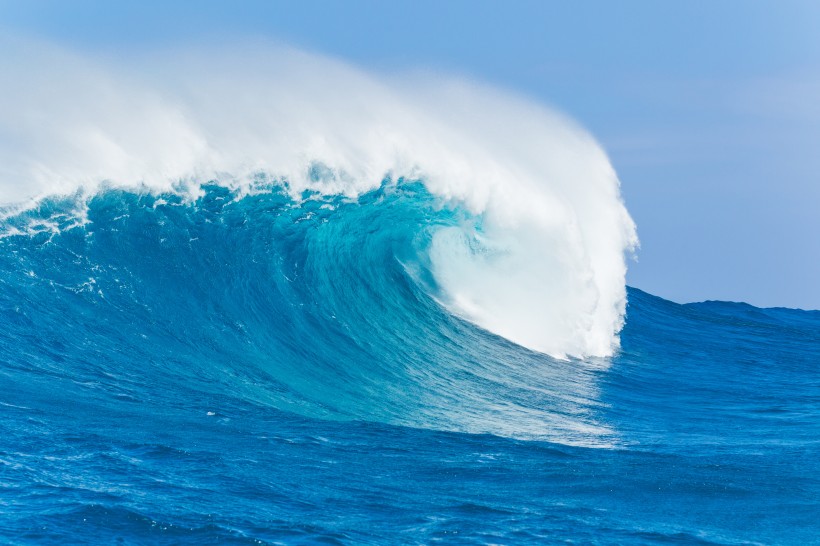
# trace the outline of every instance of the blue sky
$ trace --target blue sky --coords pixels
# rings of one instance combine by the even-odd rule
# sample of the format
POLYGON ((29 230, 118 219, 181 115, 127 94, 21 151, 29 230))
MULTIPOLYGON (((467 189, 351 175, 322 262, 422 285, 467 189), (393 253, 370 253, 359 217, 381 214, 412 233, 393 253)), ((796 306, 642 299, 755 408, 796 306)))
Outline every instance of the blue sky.
POLYGON ((637 222, 642 243, 638 263, 630 263, 629 284, 676 301, 715 299, 747 301, 756 305, 820 308, 820 32, 820 2, 799 1, 617 2, 456 2, 329 2, 200 1, 196 2, 0 2, 0 31, 39 37, 72 47, 118 55, 180 43, 232 41, 237 37, 261 36, 341 58, 375 71, 399 71, 422 67, 457 74, 509 88, 561 109, 584 124, 606 148, 620 177, 627 206, 637 222))

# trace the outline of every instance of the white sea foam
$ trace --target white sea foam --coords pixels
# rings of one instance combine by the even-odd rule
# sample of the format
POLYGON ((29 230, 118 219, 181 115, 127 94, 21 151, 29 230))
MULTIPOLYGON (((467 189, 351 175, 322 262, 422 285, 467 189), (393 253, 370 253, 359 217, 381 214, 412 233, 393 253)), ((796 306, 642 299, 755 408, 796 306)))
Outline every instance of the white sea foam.
POLYGON ((619 182, 604 152, 588 134, 564 116, 521 98, 474 83, 430 75, 374 76, 332 59, 258 43, 225 50, 168 51, 115 62, 83 56, 31 41, 7 41, 1 44, 0 65, 5 84, 0 87, 0 203, 16 203, 46 195, 95 190, 100 183, 167 192, 183 183, 212 180, 247 188, 254 174, 264 172, 287 180, 294 193, 307 188, 353 196, 378 186, 385 176, 422 178, 430 191, 483 217, 483 225, 444 229, 435 235, 430 255, 434 273, 451 311, 521 345, 556 356, 606 356, 616 350, 625 307, 625 255, 637 242, 634 225, 620 198, 619 182))

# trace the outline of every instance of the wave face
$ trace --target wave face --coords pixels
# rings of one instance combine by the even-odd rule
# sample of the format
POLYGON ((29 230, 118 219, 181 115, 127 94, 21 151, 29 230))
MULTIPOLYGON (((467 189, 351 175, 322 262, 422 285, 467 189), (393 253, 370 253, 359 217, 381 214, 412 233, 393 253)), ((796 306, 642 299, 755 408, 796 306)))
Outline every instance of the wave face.
POLYGON ((585 413, 582 402, 595 396, 594 384, 554 385, 563 374, 575 373, 580 363, 547 364, 544 358, 480 330, 447 310, 451 287, 442 285, 440 268, 471 268, 489 252, 480 238, 481 218, 443 205, 420 182, 384 181, 382 186, 355 199, 306 192, 297 202, 281 187, 245 197, 219 185, 203 186, 201 198, 187 204, 179 194, 150 195, 109 189, 86 201, 76 198, 51 199, 7 221, 4 251, 8 302, 49 302, 37 318, 36 330, 68 335, 63 341, 81 355, 83 346, 110 347, 114 333, 119 350, 137 355, 148 347, 164 347, 161 362, 148 354, 134 362, 140 375, 168 377, 169 382, 186 385, 192 380, 244 385, 242 397, 312 417, 364 420, 467 432, 546 437, 570 443, 608 442, 609 431, 575 415, 585 413), (94 317, 81 342, 74 331, 59 328, 65 317, 94 317), (543 411, 558 403, 562 412, 543 411), (521 371, 511 374, 512 360, 521 371))
POLYGON ((556 358, 521 347, 451 311, 453 274, 463 272, 468 283, 478 283, 469 270, 494 250, 483 238, 483 216, 436 195, 420 180, 386 179, 376 188, 354 197, 293 190, 261 177, 252 191, 209 183, 192 192, 137 192, 109 187, 95 193, 43 199, 27 209, 6 212, 0 239, 0 470, 4 507, 0 520, 0 537, 12 543, 84 542, 168 543, 218 541, 232 543, 540 543, 562 540, 609 543, 807 543, 818 534, 820 437, 820 313, 715 302, 681 306, 632 289, 620 349, 613 357, 556 358))

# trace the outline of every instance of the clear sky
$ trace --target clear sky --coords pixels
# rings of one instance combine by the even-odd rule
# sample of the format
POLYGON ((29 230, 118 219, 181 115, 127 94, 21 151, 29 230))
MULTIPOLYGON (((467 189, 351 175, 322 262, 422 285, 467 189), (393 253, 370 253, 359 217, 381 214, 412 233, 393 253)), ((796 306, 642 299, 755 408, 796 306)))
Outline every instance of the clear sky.
POLYGON ((461 75, 506 87, 563 110, 586 126, 606 148, 620 177, 627 205, 638 225, 642 244, 637 263, 630 263, 629 284, 678 302, 714 299, 746 301, 761 306, 820 307, 820 2, 808 1, 549 1, 518 2, 448 1, 271 2, 265 1, 130 2, 92 1, 57 2, 0 0, 0 31, 39 37, 78 49, 101 50, 114 55, 179 43, 231 41, 237 37, 265 37, 340 58, 374 71, 398 71, 425 68, 461 75))

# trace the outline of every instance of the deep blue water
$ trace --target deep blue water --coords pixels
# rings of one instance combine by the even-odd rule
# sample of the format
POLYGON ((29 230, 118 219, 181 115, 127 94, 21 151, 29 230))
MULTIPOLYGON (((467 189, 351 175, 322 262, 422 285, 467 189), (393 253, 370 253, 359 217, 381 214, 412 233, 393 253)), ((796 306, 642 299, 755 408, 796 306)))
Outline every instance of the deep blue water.
POLYGON ((679 305, 631 288, 621 351, 611 358, 557 360, 526 350, 450 315, 435 301, 436 286, 424 254, 435 229, 465 221, 465 213, 439 206, 418 184, 387 185, 356 200, 310 196, 297 203, 276 189, 239 199, 224 187, 207 187, 198 201, 109 190, 92 197, 44 200, 28 211, 5 214, 0 230, 0 543, 86 543, 489 544, 598 543, 803 544, 820 542, 820 311, 755 308, 743 303, 711 302, 679 305))

